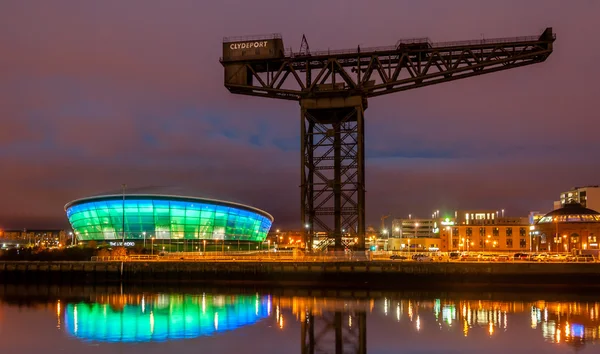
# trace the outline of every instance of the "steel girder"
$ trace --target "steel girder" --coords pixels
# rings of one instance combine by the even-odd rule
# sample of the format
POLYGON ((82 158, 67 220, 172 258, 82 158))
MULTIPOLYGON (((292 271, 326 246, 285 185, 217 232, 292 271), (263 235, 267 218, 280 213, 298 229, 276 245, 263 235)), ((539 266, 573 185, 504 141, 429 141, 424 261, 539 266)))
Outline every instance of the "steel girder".
POLYGON ((305 239, 308 250, 312 252, 313 236, 316 231, 324 232, 327 239, 333 239, 335 250, 344 250, 343 237, 345 233, 352 239, 357 239, 357 249, 364 249, 365 216, 364 119, 363 99, 359 96, 346 99, 309 99, 301 101, 301 122, 302 126, 301 145, 301 170, 302 175, 301 186, 301 220, 307 231, 305 239))
POLYGON ((327 312, 318 317, 314 316, 313 312, 308 310, 301 324, 301 354, 366 354, 366 312, 362 311, 348 313, 339 311, 332 313, 327 312))
POLYGON ((312 53, 292 53, 280 59, 233 61, 221 61, 224 66, 232 64, 239 65, 239 70, 247 70, 249 85, 228 84, 226 79, 225 86, 233 93, 292 100, 318 97, 361 96, 367 98, 455 80, 514 68, 542 62, 552 53, 552 45, 556 37, 548 27, 540 37, 521 37, 432 44, 425 39, 418 39, 408 43, 404 42, 392 47, 372 48, 312 53))

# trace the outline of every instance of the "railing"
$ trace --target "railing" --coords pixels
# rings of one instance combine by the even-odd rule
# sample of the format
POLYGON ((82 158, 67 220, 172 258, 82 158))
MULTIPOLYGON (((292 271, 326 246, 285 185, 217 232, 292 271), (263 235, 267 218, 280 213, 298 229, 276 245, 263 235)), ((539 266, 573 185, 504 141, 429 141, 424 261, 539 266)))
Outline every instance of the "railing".
POLYGON ((273 33, 269 34, 256 35, 244 36, 236 36, 224 37, 223 39, 223 43, 227 43, 245 41, 265 40, 278 39, 282 39, 282 37, 280 33, 273 33))
MULTIPOLYGON (((474 40, 452 41, 440 42, 432 43, 428 37, 407 39, 400 39, 395 46, 363 47, 365 48, 360 47, 349 49, 327 50, 314 51, 310 53, 304 53, 289 51, 287 51, 286 56, 291 57, 302 57, 313 56, 334 55, 368 53, 377 52, 392 51, 397 50, 401 44, 426 44, 433 48, 454 47, 472 45, 480 45, 517 42, 531 42, 540 40, 540 36, 521 36, 517 37, 509 37, 485 39, 474 40)), ((556 39, 556 34, 553 33, 551 38, 556 39)))
POLYGON ((116 261, 123 262, 150 261, 191 261, 214 262, 224 261, 247 262, 337 262, 360 261, 399 261, 414 262, 413 256, 418 255, 430 256, 432 262, 457 262, 462 263, 466 262, 491 263, 501 262, 520 263, 534 262, 539 263, 590 263, 600 261, 595 257, 590 257, 567 255, 560 257, 544 256, 532 258, 535 253, 518 252, 531 256, 526 259, 514 258, 514 252, 508 253, 499 252, 489 253, 482 252, 462 253, 460 257, 454 259, 446 252, 441 253, 433 252, 414 252, 380 251, 360 253, 356 252, 343 252, 335 254, 322 252, 310 253, 279 252, 253 251, 251 252, 189 252, 169 253, 161 255, 100 256, 93 256, 90 261, 101 262, 112 262, 116 261))

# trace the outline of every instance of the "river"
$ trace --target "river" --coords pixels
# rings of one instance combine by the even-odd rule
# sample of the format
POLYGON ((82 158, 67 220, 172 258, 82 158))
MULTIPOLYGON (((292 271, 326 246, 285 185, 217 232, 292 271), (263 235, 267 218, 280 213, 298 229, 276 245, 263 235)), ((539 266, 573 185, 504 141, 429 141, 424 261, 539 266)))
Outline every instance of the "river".
POLYGON ((43 353, 86 354, 126 353, 131 354, 242 353, 246 354, 319 353, 385 354, 390 353, 594 353, 600 352, 600 296, 592 294, 453 292, 373 292, 325 289, 183 288, 148 288, 0 285, 0 353, 39 354, 43 353))

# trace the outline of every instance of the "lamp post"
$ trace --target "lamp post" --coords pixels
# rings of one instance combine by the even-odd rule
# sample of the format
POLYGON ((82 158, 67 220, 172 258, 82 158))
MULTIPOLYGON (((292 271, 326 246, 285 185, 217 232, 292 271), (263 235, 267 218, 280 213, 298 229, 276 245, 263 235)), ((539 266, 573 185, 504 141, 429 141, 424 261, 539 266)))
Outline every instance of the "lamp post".
POLYGON ((153 255, 153 246, 154 236, 152 236, 151 239, 151 255, 153 255))
MULTIPOLYGON (((415 222, 415 241, 416 243, 417 234, 417 232, 419 225, 418 221, 416 224, 415 222)), ((414 244, 416 245, 418 244, 414 244)))
POLYGON ((203 240, 203 252, 205 256, 206 248, 206 240, 203 240))
POLYGON ((305 227, 305 235, 304 239, 306 240, 306 248, 308 248, 307 251, 312 252, 313 250, 313 244, 314 240, 310 237, 310 226, 308 223, 304 225, 305 227), (308 240, 311 240, 311 243, 309 244, 308 240))
POLYGON ((387 244, 389 239, 388 234, 388 230, 386 229, 381 230, 383 231, 383 235, 385 235, 384 239, 386 240, 384 244, 384 250, 388 251, 387 250, 387 244))
POLYGON ((557 253, 558 251, 558 243, 559 239, 558 230, 558 217, 555 217, 554 220, 556 229, 555 234, 554 242, 556 242, 557 246, 557 253))
POLYGON ((446 230, 449 237, 448 240, 449 238, 448 248, 450 253, 452 250, 452 238, 451 227, 447 225, 446 230))
POLYGON ((531 254, 532 250, 532 239, 535 228, 535 226, 533 225, 530 226, 530 231, 529 235, 530 243, 529 251, 531 254))
POLYGON ((143 246, 145 250, 146 244, 146 232, 144 232, 146 231, 142 232, 143 236, 143 246))
POLYGON ((125 245, 124 243, 125 235, 125 189, 127 185, 126 184, 122 184, 122 247, 126 246, 125 245))

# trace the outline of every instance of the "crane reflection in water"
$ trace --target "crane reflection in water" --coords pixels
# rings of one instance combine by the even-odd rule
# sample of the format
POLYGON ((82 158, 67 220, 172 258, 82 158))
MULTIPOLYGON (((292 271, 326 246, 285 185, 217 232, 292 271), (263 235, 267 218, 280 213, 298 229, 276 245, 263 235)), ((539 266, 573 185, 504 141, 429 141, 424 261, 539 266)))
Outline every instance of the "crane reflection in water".
POLYGON ((243 326, 251 325, 269 316, 270 304, 268 296, 252 295, 190 295, 159 294, 131 296, 124 295, 107 296, 91 303, 83 302, 66 304, 64 312, 64 324, 66 332, 75 337, 86 340, 104 342, 138 342, 161 341, 210 336, 222 332, 234 330, 243 326))

